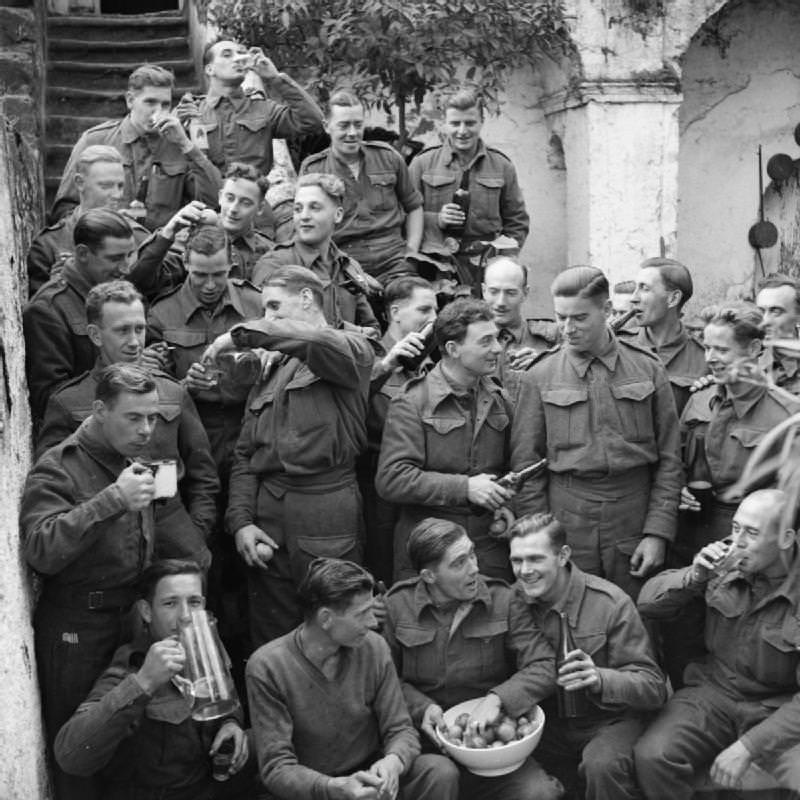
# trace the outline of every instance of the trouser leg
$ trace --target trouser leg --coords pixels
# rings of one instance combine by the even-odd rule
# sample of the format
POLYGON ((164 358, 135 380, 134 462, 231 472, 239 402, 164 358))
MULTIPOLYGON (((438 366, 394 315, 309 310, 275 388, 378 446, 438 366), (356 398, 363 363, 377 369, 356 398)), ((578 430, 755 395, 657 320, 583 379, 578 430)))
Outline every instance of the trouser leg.
POLYGON ((644 796, 650 800, 689 800, 693 793, 693 783, 696 770, 707 765, 724 749, 736 739, 735 709, 727 698, 709 687, 690 687, 678 691, 668 702, 634 746, 634 760, 637 779, 644 796))
POLYGON ((58 732, 88 695, 94 683, 106 668, 127 631, 125 614, 118 612, 92 611, 55 607, 43 599, 39 603, 34 620, 36 653, 47 746, 52 763, 52 777, 56 800, 93 800, 100 797, 98 783, 95 779, 72 776, 62 771, 52 756, 53 743, 58 732))
POLYGON ((422 754, 415 759, 410 768, 401 778, 399 796, 403 800, 458 800, 459 794, 459 771, 455 764, 447 757, 433 754, 422 754))
POLYGON ((461 773, 461 800, 557 800, 563 796, 564 788, 558 779, 547 774, 540 764, 532 758, 528 758, 519 768, 510 774, 492 777, 478 776, 462 768, 461 773))
POLYGON ((253 650, 289 632, 299 624, 302 618, 296 592, 296 585, 290 574, 287 555, 277 552, 266 570, 256 567, 247 567, 247 579, 250 625, 250 636, 253 650))
POLYGON ((585 800, 640 800, 642 794, 637 785, 633 759, 633 747, 647 725, 645 720, 637 717, 626 717, 601 725, 584 747, 579 768, 579 773, 585 785, 585 800))

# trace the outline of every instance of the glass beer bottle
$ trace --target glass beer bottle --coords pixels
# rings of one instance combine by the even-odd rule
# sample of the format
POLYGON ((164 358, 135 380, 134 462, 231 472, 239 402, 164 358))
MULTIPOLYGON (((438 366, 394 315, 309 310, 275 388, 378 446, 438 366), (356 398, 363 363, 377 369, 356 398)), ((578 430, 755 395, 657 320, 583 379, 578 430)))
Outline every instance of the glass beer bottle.
MULTIPOLYGON (((562 719, 573 719, 587 716, 589 712, 589 702, 586 688, 569 691, 557 684, 558 717, 562 719)), ((567 660, 567 654, 576 648, 566 615, 562 611, 559 615, 560 623, 558 649, 556 655, 556 672, 567 660)))

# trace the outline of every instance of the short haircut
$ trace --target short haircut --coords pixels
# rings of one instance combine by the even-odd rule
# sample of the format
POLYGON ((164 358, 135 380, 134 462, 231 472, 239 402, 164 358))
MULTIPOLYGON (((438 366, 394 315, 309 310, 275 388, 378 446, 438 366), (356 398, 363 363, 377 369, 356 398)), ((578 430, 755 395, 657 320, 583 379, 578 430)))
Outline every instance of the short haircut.
POLYGON ((693 294, 693 283, 691 275, 687 267, 676 260, 663 257, 654 257, 646 260, 640 265, 640 269, 654 268, 658 270, 662 282, 667 291, 673 291, 677 290, 681 292, 681 300, 678 306, 679 312, 693 294))
POLYGON ((202 224, 193 230, 188 239, 185 246, 184 261, 188 264, 190 253, 194 252, 200 255, 207 256, 211 256, 227 248, 227 239, 224 230, 220 227, 214 224, 202 224))
POLYGON ((324 287, 320 279, 310 270, 302 266, 294 265, 287 265, 276 269, 262 284, 262 289, 272 285, 283 288, 292 295, 296 295, 305 289, 309 289, 314 297, 315 304, 322 310, 324 303, 324 287))
POLYGON ((421 289, 434 291, 432 284, 423 278, 416 276, 401 276, 391 281, 386 287, 384 291, 384 304, 387 312, 393 304, 410 299, 416 289, 421 289))
POLYGON ((757 292, 766 289, 779 288, 785 286, 790 287, 793 291, 795 295, 795 304, 797 309, 800 309, 800 283, 788 276, 774 273, 765 277, 759 284, 757 288, 757 292))
POLYGON ((90 145, 81 152, 76 167, 77 174, 85 175, 94 163, 113 163, 122 164, 123 160, 119 151, 114 147, 106 145, 90 145))
POLYGON ((142 572, 137 585, 138 593, 140 597, 152 603, 158 584, 163 578, 180 575, 196 575, 200 577, 204 593, 205 591, 205 573, 198 563, 190 560, 174 559, 161 559, 154 562, 142 572))
POLYGON ((270 186, 267 176, 263 175, 252 165, 234 161, 229 164, 224 176, 225 180, 232 179, 244 179, 256 183, 262 199, 266 196, 266 193, 270 186))
POLYGON ((407 543, 407 551, 412 567, 418 572, 425 568, 435 567, 441 562, 448 548, 468 534, 462 525, 448 520, 429 517, 419 522, 412 530, 407 543))
POLYGON ((298 587, 297 594, 304 617, 308 621, 321 607, 328 607, 340 612, 347 609, 356 595, 373 590, 374 581, 371 575, 362 567, 352 562, 330 558, 316 558, 309 565, 305 576, 298 587))
POLYGON ((505 262, 507 262, 518 268, 522 277, 522 288, 525 289, 528 283, 528 271, 525 266, 509 256, 504 255, 495 257, 489 260, 483 270, 483 275, 484 283, 486 274, 492 266, 505 262))
POLYGON ((328 116, 330 117, 333 107, 337 106, 342 107, 352 107, 363 108, 363 104, 354 93, 344 90, 340 90, 333 93, 328 100, 328 116))
POLYGON ((339 206, 343 205, 346 188, 344 182, 336 175, 325 173, 314 172, 305 174, 298 178, 295 187, 295 195, 300 188, 314 186, 319 188, 339 206))
POLYGON ((115 302, 129 305, 138 301, 144 303, 142 296, 132 283, 124 280, 114 280, 98 284, 91 288, 87 295, 85 305, 87 323, 97 325, 102 322, 103 308, 105 304, 115 302))
POLYGON ((102 208, 97 208, 86 212, 80 216, 74 228, 73 239, 75 246, 86 245, 91 251, 96 253, 103 245, 104 239, 109 238, 127 239, 133 237, 133 231, 127 219, 113 210, 102 208))
POLYGON ((158 391, 151 373, 139 365, 123 363, 115 363, 105 368, 101 374, 95 390, 95 399, 103 402, 107 405, 113 404, 122 393, 143 395, 158 391))
POLYGON ((732 328, 734 340, 741 346, 746 346, 754 340, 762 341, 765 337, 765 332, 762 326, 763 320, 763 315, 757 307, 747 302, 735 305, 726 305, 717 307, 707 321, 706 325, 726 326, 732 328))
POLYGON ((566 531, 560 522, 550 513, 533 513, 518 518, 509 530, 509 540, 541 532, 546 533, 553 551, 558 552, 566 543, 566 531))
POLYGON ((128 82, 128 91, 140 91, 147 87, 165 87, 173 89, 175 81, 174 74, 169 70, 154 64, 144 64, 133 71, 129 77, 128 82))
POLYGON ((590 299, 600 303, 609 299, 609 283, 607 278, 601 270, 592 266, 575 266, 566 269, 557 275, 551 286, 551 292, 554 297, 575 297, 583 299, 590 299))
POLYGON ((613 292, 619 294, 633 294, 636 289, 636 282, 632 280, 626 280, 614 284, 613 288, 613 292))
POLYGON ((493 315, 490 307, 485 301, 469 298, 462 298, 449 303, 440 311, 434 324, 434 338, 438 347, 443 350, 447 341, 463 342, 469 325, 476 322, 486 321, 493 322, 493 315))
POLYGON ((472 89, 461 89, 446 98, 443 107, 444 112, 451 108, 456 110, 465 111, 477 107, 480 113, 481 118, 483 118, 483 104, 477 92, 472 89))

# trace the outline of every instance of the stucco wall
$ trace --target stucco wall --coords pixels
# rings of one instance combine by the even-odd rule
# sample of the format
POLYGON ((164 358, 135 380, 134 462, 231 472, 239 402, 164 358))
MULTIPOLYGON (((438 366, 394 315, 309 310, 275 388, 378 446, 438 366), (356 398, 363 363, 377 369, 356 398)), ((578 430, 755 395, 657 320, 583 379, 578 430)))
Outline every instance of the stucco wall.
MULTIPOLYGON (((692 269, 697 278, 697 304, 751 289, 755 255, 747 240, 748 229, 757 218, 758 200, 756 153, 759 142, 764 146, 764 163, 774 152, 798 153, 791 134, 800 117, 800 59, 796 43, 800 40, 800 5, 794 0, 750 0, 728 4, 716 26, 707 25, 693 39, 683 59, 683 103, 680 109, 679 191, 677 256, 692 269)), ((775 254, 765 253, 765 261, 775 254)))

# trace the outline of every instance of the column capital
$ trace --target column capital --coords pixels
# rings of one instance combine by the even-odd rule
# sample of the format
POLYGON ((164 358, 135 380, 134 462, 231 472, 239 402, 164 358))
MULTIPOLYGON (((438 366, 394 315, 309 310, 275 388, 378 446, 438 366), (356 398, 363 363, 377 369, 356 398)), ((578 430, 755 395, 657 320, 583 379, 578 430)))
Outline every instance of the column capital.
POLYGON ((603 104, 656 103, 679 106, 683 98, 679 80, 675 75, 661 80, 584 80, 574 83, 542 97, 541 105, 547 117, 570 109, 584 106, 591 102, 603 104))

